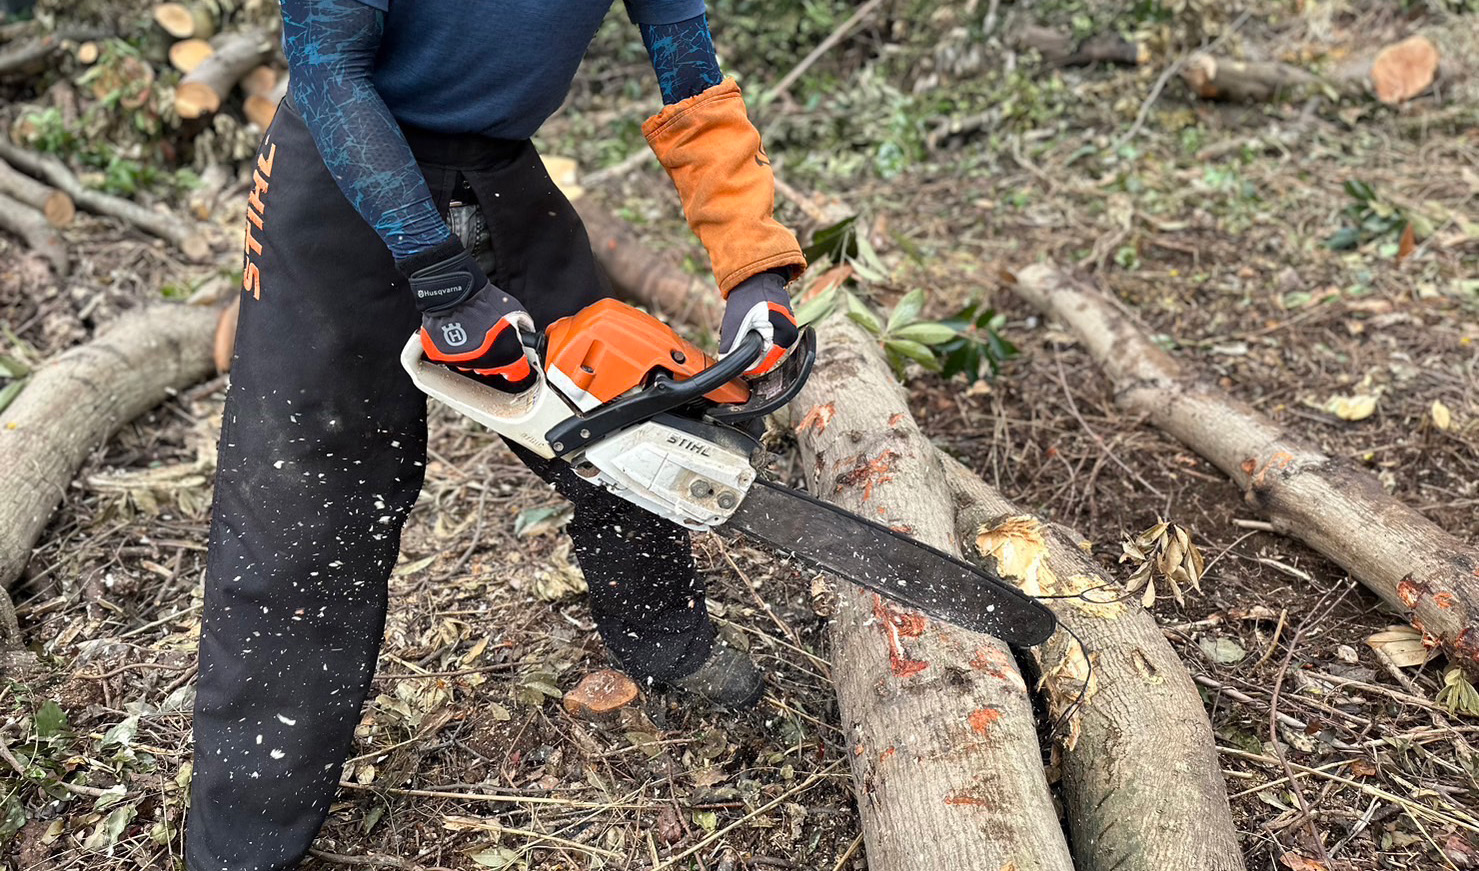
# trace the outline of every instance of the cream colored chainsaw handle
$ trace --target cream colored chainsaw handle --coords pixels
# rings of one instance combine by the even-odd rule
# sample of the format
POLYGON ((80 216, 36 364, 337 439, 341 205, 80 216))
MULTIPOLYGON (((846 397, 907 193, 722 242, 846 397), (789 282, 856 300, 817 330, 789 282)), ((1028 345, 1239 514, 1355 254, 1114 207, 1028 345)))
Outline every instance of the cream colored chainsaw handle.
POLYGON ((573 411, 547 383, 534 350, 525 348, 536 375, 535 384, 519 393, 501 391, 476 379, 462 375, 447 367, 425 359, 419 332, 409 337, 399 361, 418 389, 464 415, 545 458, 555 456, 545 436, 551 428, 572 416, 573 411))

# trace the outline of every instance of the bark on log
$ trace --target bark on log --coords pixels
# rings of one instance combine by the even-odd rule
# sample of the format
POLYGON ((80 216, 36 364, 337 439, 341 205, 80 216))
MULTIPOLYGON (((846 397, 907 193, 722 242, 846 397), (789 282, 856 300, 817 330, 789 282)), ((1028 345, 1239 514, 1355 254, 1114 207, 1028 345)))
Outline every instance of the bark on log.
POLYGON ((0 76, 27 76, 44 70, 53 54, 69 42, 79 42, 103 38, 106 34, 102 31, 94 29, 74 29, 59 31, 5 46, 0 52, 0 76))
POLYGON ((1031 303, 1065 321, 1108 374, 1120 405, 1141 414, 1218 466, 1243 490, 1246 500, 1284 534, 1296 537, 1338 564, 1394 608, 1408 615, 1414 626, 1442 645, 1451 662, 1479 680, 1479 548, 1461 541, 1386 492, 1375 477, 1289 433, 1248 406, 1188 374, 1150 339, 1148 333, 1086 281, 1048 265, 1036 265, 1018 273, 1016 291, 1031 303))
POLYGON ((212 254, 210 243, 197 226, 167 214, 157 212, 132 201, 105 194, 85 187, 75 175, 58 159, 29 151, 0 138, 0 158, 32 175, 43 178, 71 197, 76 205, 91 212, 119 219, 174 245, 190 260, 199 262, 208 259, 212 254))
POLYGON ((264 30, 252 30, 221 35, 211 42, 214 53, 203 59, 196 68, 183 77, 176 89, 174 104, 176 112, 184 119, 195 119, 215 113, 242 77, 269 58, 274 48, 273 38, 264 30))
POLYGON ((71 223, 75 216, 75 205, 68 194, 44 184, 16 170, 7 163, 0 161, 0 192, 41 212, 53 227, 62 227, 71 223))
POLYGON ((1107 63, 1131 66, 1143 64, 1147 61, 1148 51, 1143 45, 1126 39, 1113 31, 1104 32, 1078 42, 1072 34, 1035 25, 1027 25, 1013 31, 1009 41, 1014 50, 1036 50, 1047 65, 1068 67, 1107 63))
POLYGON ((50 517, 82 463, 119 428, 165 399, 169 394, 213 374, 212 336, 217 314, 213 308, 176 305, 160 305, 126 314, 88 343, 72 348, 37 369, 13 403, 0 415, 0 480, 6 483, 0 495, 0 592, 20 575, 50 517))
POLYGON ((46 259, 52 266, 59 280, 66 278, 70 271, 70 262, 67 247, 55 229, 42 212, 0 192, 0 228, 22 238, 29 248, 46 259))
MULTIPOLYGON (((1040 870, 1073 868, 1044 772, 1028 690, 1008 648, 999 641, 893 607, 875 595, 846 583, 840 585, 837 610, 829 627, 836 684, 870 868, 876 871, 958 868, 1040 870)), ((935 452, 916 427, 901 391, 872 339, 845 319, 833 318, 821 325, 818 363, 795 408, 806 409, 797 433, 805 468, 811 470, 810 488, 821 498, 898 528, 929 544, 958 553, 951 500, 935 452)))
POLYGON ((626 223, 587 197, 575 199, 574 205, 587 229, 594 252, 613 284, 625 294, 652 308, 663 311, 668 317, 717 332, 723 313, 723 301, 715 285, 685 274, 669 264, 670 268, 656 268, 654 263, 662 263, 641 245, 626 223))
POLYGON ((1203 99, 1245 103, 1262 102, 1288 97, 1320 86, 1321 80, 1309 72, 1287 64, 1275 62, 1245 62, 1198 52, 1190 58, 1180 72, 1181 77, 1195 94, 1203 99))
POLYGON ((1061 629, 1050 642, 1033 650, 1055 721, 1084 693, 1084 701, 1060 740, 1062 779, 1072 849, 1078 871, 1159 871, 1170 868, 1240 871, 1245 867, 1232 820, 1211 726, 1194 682, 1151 615, 1134 602, 1079 549, 1078 537, 1027 515, 954 459, 941 454, 940 461, 955 502, 958 534, 1002 573, 1033 594, 1087 597, 1044 600, 1061 622, 1084 642, 1083 650, 1061 629))

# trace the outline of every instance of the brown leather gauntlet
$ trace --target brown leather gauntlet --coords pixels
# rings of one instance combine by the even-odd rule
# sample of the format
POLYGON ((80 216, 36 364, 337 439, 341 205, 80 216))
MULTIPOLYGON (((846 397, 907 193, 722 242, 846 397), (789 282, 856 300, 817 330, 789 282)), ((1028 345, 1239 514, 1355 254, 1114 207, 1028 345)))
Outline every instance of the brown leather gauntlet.
POLYGON ((679 194, 687 221, 707 250, 722 295, 745 279, 769 269, 786 268, 794 280, 807 266, 795 235, 773 218, 774 178, 757 130, 749 121, 740 90, 733 79, 726 78, 722 83, 669 107, 646 121, 642 127, 648 143, 671 178, 679 194))

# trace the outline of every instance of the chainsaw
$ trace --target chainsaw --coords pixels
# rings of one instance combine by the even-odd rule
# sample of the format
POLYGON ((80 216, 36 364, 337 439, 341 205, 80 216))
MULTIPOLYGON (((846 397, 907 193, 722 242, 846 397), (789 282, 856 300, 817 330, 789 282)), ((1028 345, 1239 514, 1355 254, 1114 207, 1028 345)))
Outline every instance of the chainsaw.
POLYGON ((1041 644, 1055 631, 1053 612, 993 573, 867 519, 761 477, 756 470, 766 455, 752 432, 762 416, 785 405, 800 391, 816 359, 816 335, 810 327, 802 330, 796 347, 777 369, 751 382, 739 377, 758 360, 766 340, 753 331, 717 362, 661 321, 622 302, 607 299, 552 324, 542 333, 525 336, 525 351, 537 376, 531 387, 519 393, 505 392, 425 359, 419 333, 408 340, 400 361, 419 389, 503 437, 547 459, 566 461, 578 475, 653 513, 696 532, 730 528, 814 568, 831 573, 930 616, 1022 646, 1041 644))

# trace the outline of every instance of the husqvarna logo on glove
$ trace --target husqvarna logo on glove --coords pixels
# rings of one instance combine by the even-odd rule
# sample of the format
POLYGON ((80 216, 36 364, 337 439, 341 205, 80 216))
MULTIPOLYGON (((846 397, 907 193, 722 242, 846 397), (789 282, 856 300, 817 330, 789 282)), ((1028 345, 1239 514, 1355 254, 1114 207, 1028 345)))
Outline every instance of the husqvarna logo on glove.
POLYGON ((455 347, 463 345, 467 340, 467 335, 464 329, 460 323, 449 323, 441 327, 445 344, 455 347))

